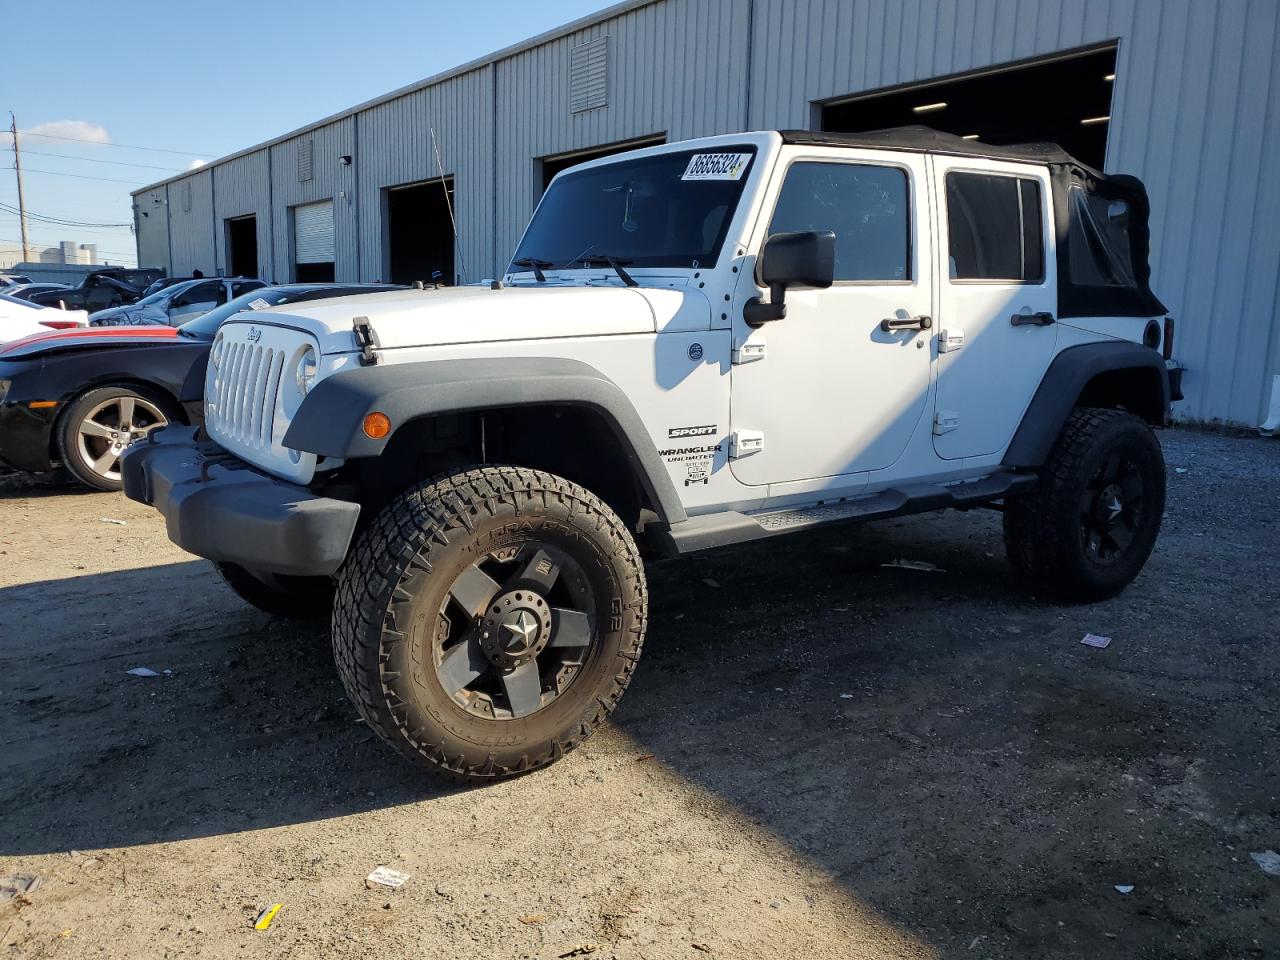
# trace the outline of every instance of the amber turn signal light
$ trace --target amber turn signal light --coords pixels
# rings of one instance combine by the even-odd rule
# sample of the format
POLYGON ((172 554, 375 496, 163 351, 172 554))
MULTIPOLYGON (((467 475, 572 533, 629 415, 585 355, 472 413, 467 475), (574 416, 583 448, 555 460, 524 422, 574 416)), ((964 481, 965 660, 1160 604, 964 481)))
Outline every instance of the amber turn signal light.
POLYGON ((391 428, 390 420, 386 415, 380 412, 372 412, 365 417, 363 423, 363 429, 366 435, 373 439, 381 439, 389 435, 391 428))

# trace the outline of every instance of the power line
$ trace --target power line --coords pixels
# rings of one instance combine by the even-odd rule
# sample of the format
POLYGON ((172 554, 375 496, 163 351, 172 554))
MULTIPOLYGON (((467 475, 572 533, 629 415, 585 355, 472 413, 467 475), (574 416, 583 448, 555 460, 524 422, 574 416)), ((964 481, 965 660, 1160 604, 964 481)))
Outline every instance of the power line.
POLYGON ((117 183, 136 186, 144 186, 146 182, 134 181, 128 181, 115 178, 106 178, 43 170, 33 169, 24 167, 24 173, 36 173, 88 180, 117 183))
POLYGON ((112 147, 141 150, 166 153, 184 156, 191 156, 195 157, 211 154, 215 151, 206 151, 194 152, 142 146, 111 142, 106 143, 96 140, 32 132, 19 130, 19 135, 23 137, 31 136, 59 140, 91 144, 97 146, 112 147))
MULTIPOLYGON (((45 222, 63 226, 82 227, 131 227, 132 223, 112 223, 74 220, 36 213, 28 211, 26 215, 31 218, 45 222)), ((20 210, 0 200, 0 211, 5 211, 14 214, 20 214, 20 210)))
POLYGON ((115 161, 97 158, 81 157, 28 149, 23 151, 27 155, 32 155, 54 157, 78 161, 127 166, 174 173, 181 172, 178 168, 172 168, 121 161, 115 161))

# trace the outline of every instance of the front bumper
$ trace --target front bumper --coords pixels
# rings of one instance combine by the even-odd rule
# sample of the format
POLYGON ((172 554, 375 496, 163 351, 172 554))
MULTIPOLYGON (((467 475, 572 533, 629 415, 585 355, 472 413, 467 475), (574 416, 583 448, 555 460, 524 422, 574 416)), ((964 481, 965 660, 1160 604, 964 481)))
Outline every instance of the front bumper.
POLYGON ((164 515, 169 539, 187 551, 212 560, 232 562, 259 572, 292 575, 330 575, 338 569, 347 553, 361 508, 357 503, 320 496, 260 472, 200 435, 198 428, 171 426, 128 448, 121 459, 124 491, 129 498, 154 506, 164 515))
POLYGON ((25 472, 42 472, 52 469, 51 451, 52 447, 52 431, 56 416, 62 405, 52 408, 30 409, 26 402, 14 402, 0 403, 0 461, 25 472))

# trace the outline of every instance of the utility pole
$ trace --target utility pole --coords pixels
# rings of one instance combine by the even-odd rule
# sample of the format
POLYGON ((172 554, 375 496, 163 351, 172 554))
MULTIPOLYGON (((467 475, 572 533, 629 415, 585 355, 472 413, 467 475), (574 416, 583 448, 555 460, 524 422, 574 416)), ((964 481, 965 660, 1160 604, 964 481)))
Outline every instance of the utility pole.
POLYGON ((17 192, 20 220, 21 239, 24 262, 30 262, 30 256, 27 227, 27 220, 24 199, 18 135, 15 116, 11 110, 11 133, 13 141, 14 160, 17 185, 17 192))

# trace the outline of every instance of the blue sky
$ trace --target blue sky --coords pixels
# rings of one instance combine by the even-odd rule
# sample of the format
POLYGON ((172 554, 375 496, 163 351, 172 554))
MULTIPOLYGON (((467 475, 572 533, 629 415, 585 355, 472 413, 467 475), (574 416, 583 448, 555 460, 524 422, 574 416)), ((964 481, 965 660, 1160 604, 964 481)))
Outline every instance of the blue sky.
MULTIPOLYGON (((196 160, 211 160, 612 5, 604 0, 480 0, 471 3, 395 0, 283 2, 279 0, 223 0, 219 3, 125 1, 108 5, 71 0, 53 6, 5 0, 0 39, 0 124, 7 130, 11 110, 28 136, 22 139, 25 201, 30 213, 95 224, 131 222, 130 190, 178 172, 196 160)), ((135 246, 129 228, 55 226, 28 221, 31 244, 42 248, 63 240, 98 243, 104 260, 133 263, 135 246)), ((16 188, 8 133, 0 137, 0 205, 16 207, 16 188)), ((0 208, 0 247, 15 245, 20 236, 17 216, 0 208)))

